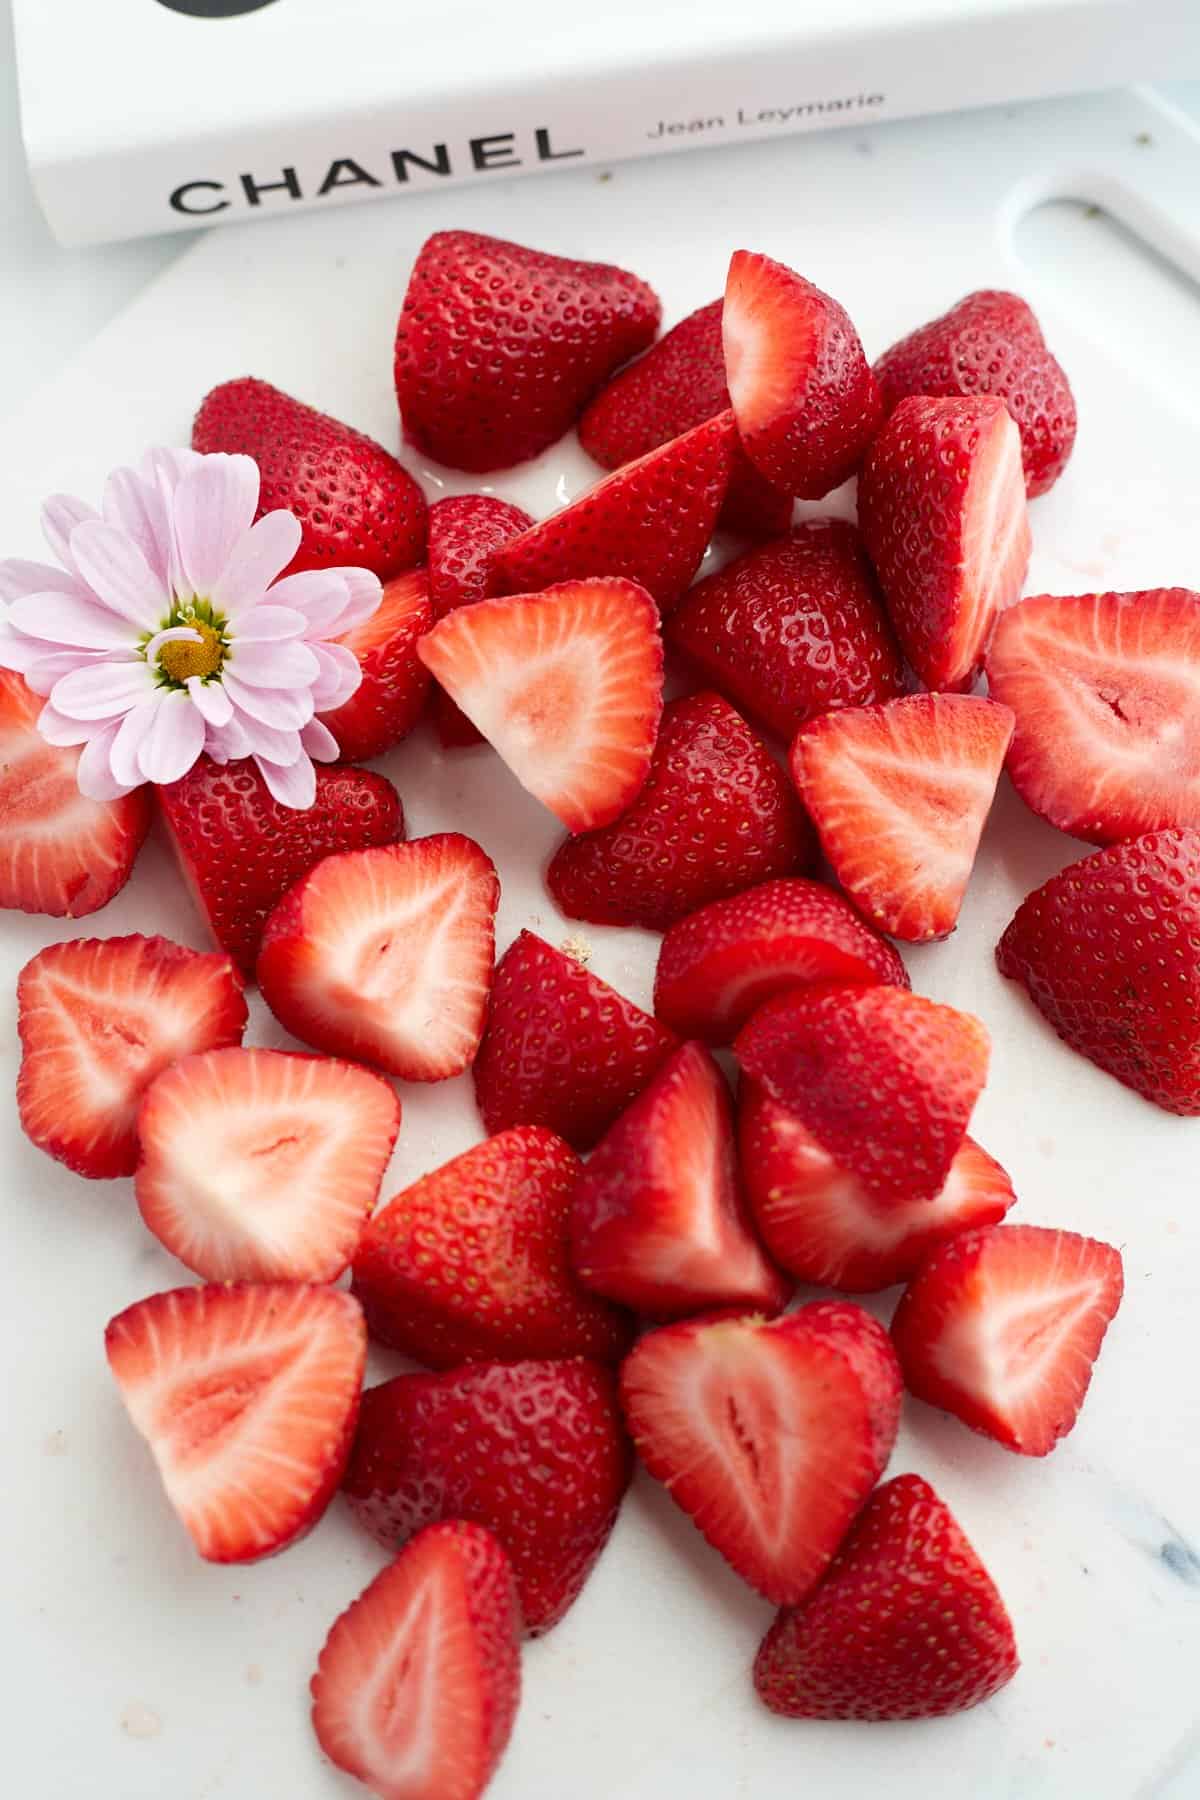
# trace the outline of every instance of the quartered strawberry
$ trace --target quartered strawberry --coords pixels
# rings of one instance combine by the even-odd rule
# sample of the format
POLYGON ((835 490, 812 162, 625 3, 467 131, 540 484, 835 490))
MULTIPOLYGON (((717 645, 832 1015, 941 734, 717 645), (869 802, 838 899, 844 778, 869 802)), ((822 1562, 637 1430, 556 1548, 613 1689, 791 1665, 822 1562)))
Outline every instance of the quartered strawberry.
POLYGON ((546 881, 553 898, 567 916, 599 923, 664 930, 697 908, 770 878, 792 874, 813 860, 813 834, 783 774, 765 746, 736 711, 716 694, 701 692, 666 705, 647 779, 636 798, 613 824, 563 843, 550 861, 546 881))
POLYGON ((1061 475, 1073 448, 1077 424, 1074 398, 1064 370, 1047 348, 1039 323, 1028 303, 1012 292, 985 290, 971 293, 945 313, 897 342, 876 362, 874 371, 888 412, 908 396, 996 396, 1004 402, 1020 429, 1026 489, 1030 497, 1046 492, 1061 475))
POLYGON ((973 1016, 889 985, 809 989, 783 994, 760 1009, 738 1035, 733 1049, 744 1072, 763 1085, 771 1097, 796 1115, 839 1166, 855 1176, 879 1205, 898 1206, 909 1200, 932 1200, 942 1191, 988 1071, 989 1041, 985 1027, 973 1016))
POLYGON ((837 301, 795 272, 763 255, 739 250, 731 258, 723 309, 723 349, 731 402, 745 449, 762 474, 777 487, 807 499, 819 499, 854 474, 883 414, 880 395, 852 321, 837 301))
POLYGON ((148 828, 150 807, 143 788, 115 801, 101 802, 84 798, 77 785, 78 748, 51 746, 35 729, 44 701, 27 687, 22 675, 0 668, 0 907, 75 919, 101 909, 125 885, 148 828))
POLYGON ((614 1373, 600 1364, 580 1359, 465 1366, 440 1375, 403 1374, 364 1393, 358 1433, 344 1484, 349 1507, 365 1529, 388 1549, 399 1547, 424 1526, 445 1518, 471 1520, 494 1532, 507 1551, 517 1579, 526 1630, 540 1635, 559 1621, 577 1597, 611 1533, 632 1472, 632 1459, 618 1406, 614 1373))
POLYGON ((450 466, 479 472, 507 468, 548 448, 572 426, 586 402, 611 373, 654 341, 662 311, 654 290, 631 273, 609 264, 572 260, 474 232, 444 231, 427 238, 414 264, 398 323, 395 347, 395 385, 406 436, 425 453, 450 466))
POLYGON ((1016 729, 1006 765, 1014 785, 1033 811, 1069 834, 1103 845, 1171 826, 1200 827, 1200 593, 1176 588, 1136 592, 1026 598, 1001 617, 987 657, 988 691, 1016 713, 1016 729))
POLYGON ((290 1033, 326 1053, 368 1063, 409 1081, 438 1081, 461 1073, 472 1060, 483 1032, 494 958, 494 918, 501 888, 492 862, 474 841, 456 832, 327 856, 286 893, 267 920, 255 971, 267 1005, 290 1033))
POLYGON ((628 806, 645 782, 662 709, 662 650, 658 616, 649 594, 632 580, 599 578, 565 581, 540 592, 478 602, 449 614, 418 644, 419 655, 447 693, 498 752, 520 782, 574 832, 608 824, 628 806))
POLYGON ((749 551, 691 588, 667 624, 666 641, 684 654, 705 681, 769 729, 788 740, 805 720, 835 709, 888 699, 905 691, 904 667, 857 529, 842 519, 807 520, 786 535, 749 551))
POLYGON ((843 889, 875 926, 908 943, 945 937, 955 928, 1013 731, 1012 710, 990 699, 967 695, 921 694, 827 715, 802 727, 793 744, 789 761, 795 785, 817 829, 823 851, 843 889))
POLYGON ((342 565, 366 567, 385 581, 415 566, 425 553, 427 508, 423 492, 410 473, 382 446, 351 427, 295 399, 262 380, 243 378, 223 383, 208 394, 194 419, 192 447, 202 453, 245 453, 253 458, 261 470, 260 515, 281 507, 294 513, 302 525, 301 545, 288 572, 342 565))
POLYGON ((156 1294, 127 1308, 110 1321, 104 1336, 108 1361, 131 1419, 149 1446, 168 1498, 203 1558, 220 1563, 247 1563, 276 1553, 305 1535, 323 1514, 340 1481, 354 1436, 366 1351, 366 1330, 357 1301, 341 1290, 290 1284, 193 1286, 156 1294))
POLYGON ((185 1057, 158 1076, 145 1095, 137 1121, 141 1152, 135 1180, 136 1201, 147 1228, 186 1266, 210 1281, 333 1281, 347 1268, 378 1194, 400 1124, 400 1104, 389 1085, 366 1070, 330 1059, 261 1048, 226 1048, 185 1057))
POLYGON ((1072 864, 1024 899, 1002 937, 996 956, 1002 974, 1021 983, 1055 1030, 1072 1048, 1157 1105, 1177 1114, 1200 1115, 1200 956, 1200 831, 1174 830, 1147 834, 1072 864))
POLYGON ((980 669, 998 616, 1021 594, 1031 548, 1018 428, 1000 398, 938 399, 916 397, 901 401, 872 444, 861 471, 858 489, 859 522, 903 651, 922 683, 931 689, 968 689, 980 669))
POLYGON ((420 569, 391 580, 384 587, 381 605, 373 615, 338 641, 358 658, 363 677, 356 692, 338 708, 319 717, 336 738, 343 761, 362 761, 377 756, 396 744, 412 730, 423 711, 429 688, 429 676, 417 653, 417 643, 433 623, 428 576, 420 569))
POLYGON ((17 988, 22 1059, 17 1081, 17 1101, 22 1127, 35 1144, 82 1176, 109 1177, 132 1174, 137 1162, 136 1116, 143 1093, 158 1074, 179 1056, 240 1042, 248 1018, 241 979, 227 955, 198 953, 163 938, 134 936, 105 939, 79 939, 43 948, 20 972, 17 988))
POLYGON ((697 572, 727 492, 736 431, 728 411, 608 475, 562 509, 500 547, 492 561, 493 578, 500 593, 529 593, 559 582, 595 577, 623 577, 646 588, 665 615, 677 602, 697 572))
POLYGON ((652 1476, 666 1484, 672 1498, 743 1578, 776 1604, 796 1604, 813 1588, 886 1465, 896 1435, 901 1397, 900 1374, 885 1331, 869 1314, 849 1302, 824 1300, 774 1320, 718 1316, 667 1325, 645 1335, 626 1360, 620 1376, 621 1402, 639 1455, 652 1476))
POLYGON ((1016 1199, 1006 1171, 968 1136, 962 1140, 943 1188, 933 1200, 918 1199, 887 1206, 872 1197, 858 1178, 840 1168, 796 1115, 777 1103, 754 1081, 745 1081, 739 1104, 739 1155, 745 1194, 763 1241, 778 1264, 798 1280, 855 1293, 874 1292, 910 1278, 930 1251, 963 1229, 999 1223, 1016 1199))
MULTIPOLYGON (((428 565, 429 589, 435 620, 460 607, 490 596, 491 557, 504 542, 533 525, 534 519, 519 506, 489 494, 444 497, 429 508, 428 565)), ((439 739, 445 747, 463 747, 482 741, 479 732, 440 688, 434 689, 433 718, 439 739)))
POLYGON ((581 1151, 589 1150, 644 1087, 678 1042, 675 1036, 574 959, 530 931, 522 931, 496 965, 486 1031, 473 1069, 478 1104, 487 1130, 493 1134, 520 1124, 545 1125, 581 1151))
POLYGON ((244 975, 252 976, 265 920, 285 893, 320 860, 330 854, 403 839, 404 815, 397 791, 382 775, 354 768, 317 767, 315 804, 304 812, 282 806, 272 798, 261 775, 250 760, 220 766, 203 756, 182 780, 155 791, 182 870, 218 944, 228 951, 244 975))
POLYGON ((1011 1621, 997 1588, 944 1502, 921 1477, 906 1473, 882 1485, 868 1502, 819 1587, 804 1606, 782 1610, 762 1642, 754 1666, 754 1684, 760 1700, 771 1710, 790 1718, 888 1720, 940 1717, 980 1704, 1004 1687, 1017 1671, 1018 1659, 1011 1621))
POLYGON ((1076 1423, 1108 1325, 1119 1307, 1124 1288, 1121 1252, 1106 1243, 1070 1232, 1023 1225, 1006 1225, 963 1232, 933 1252, 903 1294, 891 1328, 907 1386, 917 1397, 954 1414, 974 1429, 1027 1456, 1045 1456, 1076 1423))
POLYGON ((313 1728, 323 1751, 336 1766, 357 1778, 382 1800, 428 1800, 440 1794, 458 1800, 480 1800, 507 1745, 519 1702, 521 1615, 510 1561, 495 1536, 477 1525, 454 1520, 424 1529, 336 1620, 327 1637, 311 1684, 313 1728))
POLYGON ((793 1290, 766 1258, 752 1231, 741 1195, 735 1149, 733 1111, 726 1078, 710 1053, 697 1043, 686 1043, 666 1061, 643 1093, 614 1124, 589 1159, 577 1181, 570 1204, 570 1254, 575 1272, 588 1289, 655 1319, 672 1319, 716 1307, 737 1306, 773 1314, 782 1308, 793 1290))

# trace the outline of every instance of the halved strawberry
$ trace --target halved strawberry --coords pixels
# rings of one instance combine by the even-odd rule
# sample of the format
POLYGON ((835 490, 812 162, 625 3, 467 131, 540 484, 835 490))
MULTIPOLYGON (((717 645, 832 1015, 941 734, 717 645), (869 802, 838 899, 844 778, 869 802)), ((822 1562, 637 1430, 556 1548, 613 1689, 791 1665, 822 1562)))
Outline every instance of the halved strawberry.
POLYGON ((131 1419, 149 1445, 169 1500, 204 1559, 224 1563, 251 1562, 280 1551, 306 1534, 323 1514, 340 1481, 354 1436, 366 1351, 366 1330, 359 1305, 349 1294, 322 1286, 273 1284, 189 1287, 160 1293, 133 1304, 109 1322, 104 1336, 108 1361, 131 1419))
POLYGON ((494 917, 500 890, 494 865, 474 840, 457 833, 445 834, 326 857, 288 891, 267 920, 255 971, 266 1003, 290 1033, 326 1053, 366 1062, 407 1080, 436 1081, 460 1074, 472 1060, 483 1032, 494 954, 494 917))
POLYGON ((228 956, 201 954, 159 937, 132 936, 109 939, 79 939, 44 948, 21 970, 17 988, 22 1059, 17 1081, 17 1101, 22 1127, 34 1143, 80 1175, 99 1178, 133 1174, 137 1160, 136 1116, 145 1089, 168 1064, 188 1053, 240 1043, 248 1018, 241 979, 228 956))
POLYGON ((360 1779, 382 1800, 432 1800, 433 1796, 480 1800, 508 1743, 520 1698, 520 1607, 511 1564, 497 1538, 481 1527, 461 1520, 431 1526, 421 1532, 336 1620, 326 1639, 311 1685, 313 1728, 323 1751, 337 1767, 360 1779))
POLYGON ((645 782, 662 710, 662 649, 657 612, 648 594, 634 582, 621 579, 567 581, 538 593, 477 602, 446 617, 418 645, 420 657, 455 702, 495 748, 524 787, 575 832, 606 824, 625 810, 645 782))
POLYGON ((882 416, 881 398, 852 321, 837 301, 789 268, 762 255, 740 250, 732 256, 724 298, 723 345, 731 402, 746 452, 768 480, 786 492, 817 500, 853 475, 882 416))
POLYGON ((1005 1169, 968 1136, 962 1140, 943 1188, 933 1200, 909 1200, 897 1205, 879 1204, 854 1175, 842 1170, 797 1116, 776 1102, 754 1081, 743 1083, 739 1108, 739 1157, 745 1193, 762 1238, 775 1260, 798 1280, 856 1293, 877 1291, 910 1278, 933 1248, 967 1228, 999 1223, 1017 1198, 1005 1169))
POLYGON ((802 727, 791 748, 790 767, 796 787, 817 829, 823 850, 840 884, 875 926, 907 942, 920 942, 947 936, 955 927, 1013 731, 1013 712, 993 700, 967 695, 922 694, 826 715, 802 727))
POLYGON ((952 399, 913 397, 901 401, 870 447, 861 471, 858 490, 859 522, 902 648, 923 685, 932 689, 961 690, 970 687, 982 664, 997 618, 1021 593, 1031 548, 1019 430, 1000 398, 952 399))
POLYGON ((710 1053, 697 1043, 687 1043, 674 1053, 599 1144, 576 1182, 570 1206, 570 1254, 576 1274, 587 1288, 656 1319, 672 1319, 715 1307, 736 1306, 772 1313, 783 1308, 793 1288, 770 1264, 753 1234, 739 1187, 732 1106, 726 1078, 710 1053))
POLYGON ((921 1399, 955 1414, 972 1428, 1027 1456, 1045 1456, 1076 1422, 1108 1326, 1124 1294, 1122 1257, 1112 1245, 1074 1233, 1024 1225, 1005 1225, 965 1232, 933 1252, 902 1296, 891 1327, 907 1388, 921 1399))
POLYGON ((777 1604, 796 1604, 814 1587, 887 1463, 896 1434, 901 1398, 900 1373, 884 1330, 869 1314, 847 1301, 811 1303, 776 1320, 712 1316, 666 1326, 644 1335, 621 1369, 620 1395, 636 1448, 650 1473, 667 1485, 672 1498, 744 1579, 777 1604))
POLYGON ((363 676, 359 688, 342 706, 319 717, 336 739, 343 760, 358 762, 380 755, 410 733, 422 714, 429 688, 429 677, 417 653, 417 641, 429 630, 434 618, 426 571, 416 569, 385 584, 381 604, 374 614, 338 641, 358 658, 363 676))
POLYGON ((389 1085, 365 1069, 327 1059, 269 1049, 230 1048, 185 1057, 157 1077, 146 1093, 137 1121, 141 1152, 134 1185, 138 1207, 149 1230, 187 1267, 211 1281, 332 1281, 347 1267, 377 1196, 400 1124, 400 1104, 389 1085))

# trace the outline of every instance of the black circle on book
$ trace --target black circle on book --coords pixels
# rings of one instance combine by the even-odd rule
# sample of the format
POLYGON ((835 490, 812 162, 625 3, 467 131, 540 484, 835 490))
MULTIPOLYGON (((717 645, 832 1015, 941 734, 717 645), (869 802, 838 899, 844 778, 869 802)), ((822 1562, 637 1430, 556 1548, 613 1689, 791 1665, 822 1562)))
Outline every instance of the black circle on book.
POLYGON ((161 4, 176 12, 194 17, 219 18, 231 17, 252 12, 273 3, 273 0, 158 0, 161 4))

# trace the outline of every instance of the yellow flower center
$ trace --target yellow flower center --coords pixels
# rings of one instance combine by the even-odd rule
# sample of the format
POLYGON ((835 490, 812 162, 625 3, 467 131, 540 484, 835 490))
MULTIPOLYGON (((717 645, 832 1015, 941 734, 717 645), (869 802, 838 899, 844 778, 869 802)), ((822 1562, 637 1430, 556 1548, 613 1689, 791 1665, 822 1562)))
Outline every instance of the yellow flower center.
POLYGON ((201 641, 177 639, 163 644, 159 650, 157 659, 160 669, 171 679, 182 684, 193 676, 204 678, 218 672, 223 662, 223 646, 220 632, 210 625, 197 619, 187 621, 190 628, 197 633, 201 641))

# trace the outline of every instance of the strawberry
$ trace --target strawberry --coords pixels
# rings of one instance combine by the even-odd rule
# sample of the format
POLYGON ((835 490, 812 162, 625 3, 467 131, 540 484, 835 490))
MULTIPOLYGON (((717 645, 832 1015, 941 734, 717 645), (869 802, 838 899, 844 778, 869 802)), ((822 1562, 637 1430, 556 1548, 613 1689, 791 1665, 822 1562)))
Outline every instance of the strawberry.
POLYGON ((760 1009, 738 1035, 733 1048, 743 1071, 764 1086, 771 1098, 795 1113, 837 1165, 856 1177, 879 1205, 898 1206, 908 1200, 933 1200, 944 1187, 987 1073, 990 1040, 977 1018, 893 986, 811 988, 783 994, 760 1009))
POLYGON ((468 1519, 494 1532, 507 1550, 517 1579, 526 1630, 539 1635, 557 1623, 576 1599, 610 1535, 631 1474, 631 1457, 618 1406, 614 1376, 608 1368, 583 1359, 466 1366, 441 1375, 403 1374, 364 1393, 358 1434, 344 1483, 347 1501, 360 1524, 388 1548, 396 1548, 427 1524, 443 1519, 468 1519))
POLYGON ((714 1044, 728 1044, 751 1015, 770 998, 789 989, 815 984, 885 983, 908 988, 909 977, 895 949, 866 925, 845 898, 818 882, 799 877, 769 881, 709 905, 670 926, 662 941, 656 973, 654 1002, 656 1015, 683 1037, 695 1037, 714 1044))
POLYGON ((357 1301, 343 1291, 295 1284, 221 1285, 180 1288, 135 1303, 111 1320, 104 1335, 108 1362, 132 1421, 147 1441, 168 1497, 202 1557, 221 1564, 251 1562, 280 1551, 306 1534, 320 1518, 339 1484, 354 1436, 366 1351, 365 1327, 357 1301))
POLYGON ((797 789, 815 825, 824 853, 843 889, 876 927, 907 942, 921 942, 944 937, 955 928, 1013 730, 1012 710, 992 700, 968 695, 922 694, 826 715, 802 727, 793 744, 789 762, 797 789))
POLYGON ((606 824, 624 811, 645 782, 662 708, 662 649, 657 612, 647 591, 628 579, 566 580, 542 592, 478 602, 449 614, 418 644, 418 654, 448 694, 499 753, 520 782, 574 832, 606 824))
POLYGON ((597 1146, 576 1183, 570 1208, 570 1254, 578 1278, 594 1292, 657 1319, 671 1319, 715 1307, 739 1306, 774 1314, 785 1305, 792 1288, 766 1260, 749 1224, 739 1186, 731 1099, 725 1077, 710 1053, 695 1042, 677 1050, 597 1146))
POLYGON ((1124 1293, 1121 1252, 1106 1243, 1069 1232, 1024 1225, 967 1230, 932 1252, 903 1294, 891 1327, 907 1387, 919 1398, 953 1413, 975 1430, 1024 1455, 1044 1456, 1072 1429, 1087 1392, 1096 1358, 1124 1293))
POLYGON ((979 671, 998 615, 1020 595, 1031 549, 1018 429, 1000 398, 934 399, 915 397, 901 401, 872 444, 861 471, 858 490, 859 522, 902 648, 921 682, 930 689, 968 689, 979 671))
POLYGON ((520 1697, 520 1608, 511 1565, 497 1538, 479 1526, 456 1520, 424 1529, 338 1618, 327 1636, 311 1686, 313 1727, 323 1751, 337 1767, 358 1778, 383 1800, 429 1800, 433 1795, 479 1800, 508 1744, 520 1697))
POLYGON ((1020 431, 1026 491, 1030 497, 1046 492, 1060 477, 1071 453, 1076 433, 1076 405, 1065 373, 1048 349, 1034 312, 1019 295, 987 289, 969 294, 948 311, 890 347, 874 366, 887 412, 908 396, 996 396, 1005 403, 1020 431))
POLYGON ((141 788, 116 801, 100 802, 84 798, 77 785, 78 748, 51 746, 35 728, 44 702, 27 687, 21 675, 0 668, 0 907, 75 919, 101 909, 125 885, 148 828, 150 812, 146 794, 141 788))
POLYGON ((1016 727, 1007 765, 1013 784, 1032 810, 1069 834, 1103 845, 1171 826, 1200 826, 1200 594, 1179 588, 1065 597, 1041 596, 1025 599, 1001 617, 986 660, 989 692, 1014 710, 1016 727))
POLYGON ((265 920, 282 897, 318 861, 330 854, 403 839, 403 812, 397 792, 383 776, 355 768, 317 767, 315 802, 306 812, 284 807, 273 799, 256 767, 249 760, 220 766, 203 756, 182 780, 157 790, 159 803, 182 870, 217 943, 227 950, 245 976, 252 976, 265 920))
POLYGON ((472 1060, 483 1032, 494 957, 494 917, 500 891, 494 865, 474 841, 456 832, 329 856, 309 870, 274 908, 265 925, 255 972, 265 1001, 289 1033, 329 1054, 366 1062, 409 1081, 438 1081, 461 1073, 472 1060))
POLYGON ((409 472, 382 446, 351 427, 287 395, 263 380, 241 378, 218 385, 204 400, 193 423, 192 448, 202 453, 243 453, 253 457, 261 472, 259 515, 281 508, 293 512, 302 524, 301 546, 287 572, 344 565, 366 567, 385 582, 421 561, 426 544, 427 508, 422 490, 409 472))
POLYGON ((1002 1167, 968 1136, 963 1138, 943 1187, 935 1198, 905 1201, 897 1205, 879 1205, 855 1176, 840 1168, 796 1115, 774 1101, 756 1082, 743 1083, 739 1113, 740 1163, 746 1196, 762 1238, 775 1260, 798 1280, 856 1293, 874 1292, 909 1278, 931 1250, 963 1229, 1000 1222, 1015 1200, 1010 1179, 1002 1167))
POLYGON ((493 578, 500 593, 538 591, 558 582, 594 577, 623 577, 646 588, 664 614, 677 603, 699 568, 725 497, 736 436, 731 413, 726 412, 608 475, 562 509, 500 547, 492 561, 493 578))
MULTIPOLYGON (((450 496, 431 505, 429 517, 428 558, 429 592, 436 620, 457 608, 490 596, 490 559, 501 544, 534 524, 532 517, 518 506, 489 494, 450 496)), ((463 747, 482 742, 479 732, 440 688, 434 688, 433 717, 439 740, 446 747, 463 747)))
POLYGON ((764 726, 788 740, 805 720, 834 709, 888 699, 905 691, 904 667, 856 528, 842 519, 807 520, 788 534, 749 551, 691 588, 669 621, 665 637, 708 682, 764 726))
POLYGON ((617 821, 603 829, 563 843, 550 861, 546 879, 553 898, 567 916, 604 924, 637 925, 662 931, 697 908, 769 878, 791 874, 812 860, 813 834, 784 777, 765 746, 735 710, 716 694, 702 692, 666 705, 648 776, 639 795, 617 821))
POLYGON ((395 745, 414 728, 423 711, 429 688, 429 677, 417 653, 417 643, 433 622, 428 576, 420 569, 389 581, 384 588, 382 602, 374 614, 337 641, 357 656, 363 676, 357 691, 338 708, 319 717, 336 738, 343 761, 363 761, 377 756, 395 745))
MULTIPOLYGON (((721 328, 722 300, 717 300, 687 316, 646 353, 618 373, 589 405, 578 424, 581 447, 601 466, 613 471, 727 410, 731 404, 726 383, 721 328)), ((787 529, 794 509, 791 495, 771 486, 752 464, 739 443, 733 449, 729 486, 719 520, 728 530, 751 536, 772 536, 787 529)))
POLYGON ((615 369, 653 342, 662 311, 654 291, 631 273, 608 264, 576 261, 470 231, 444 231, 427 238, 414 264, 398 324, 395 347, 395 385, 406 436, 426 454, 452 467, 481 472, 510 467, 540 453, 568 431, 591 395, 615 369))
POLYGON ((132 936, 109 939, 80 939, 46 947, 21 969, 17 986, 22 1059, 17 1081, 17 1101, 22 1127, 33 1142, 80 1175, 98 1178, 132 1175, 137 1162, 136 1115, 143 1093, 156 1076, 178 1057, 211 1048, 239 1044, 248 1018, 241 979, 227 955, 197 953, 160 937, 132 936))
POLYGON ((1077 1051, 1165 1110, 1186 1115, 1200 1115, 1200 862, 1200 831, 1174 830, 1148 834, 1071 864, 1024 900, 1003 935, 996 956, 1002 974, 1021 983, 1061 1038, 1077 1051))
POLYGON ((977 1705, 999 1691, 1015 1675, 1019 1662, 1011 1622, 998 1590, 944 1502, 921 1477, 906 1473, 882 1485, 869 1500, 819 1587, 804 1606, 782 1610, 761 1644, 754 1666, 754 1686, 768 1709, 791 1718, 893 1720, 944 1716, 977 1705))
POLYGON ((734 252, 728 273, 723 312, 723 348, 731 403, 747 454, 767 480, 788 493, 818 500, 854 474, 883 414, 880 395, 852 321, 837 301, 795 272, 765 256, 742 250, 734 252))
POLYGON ((645 1334, 627 1359, 620 1376, 621 1401, 637 1449, 650 1474, 667 1485, 672 1498, 742 1577, 776 1604, 796 1604, 814 1587, 887 1462, 896 1435, 901 1399, 900 1373, 883 1328, 857 1305, 825 1300, 773 1320, 715 1315, 669 1325, 645 1334))
POLYGON ((581 1151, 590 1150, 678 1044, 675 1036, 572 958, 529 931, 522 931, 496 966, 485 1035, 473 1068, 477 1100, 487 1131, 497 1133, 517 1124, 545 1125, 581 1151))

